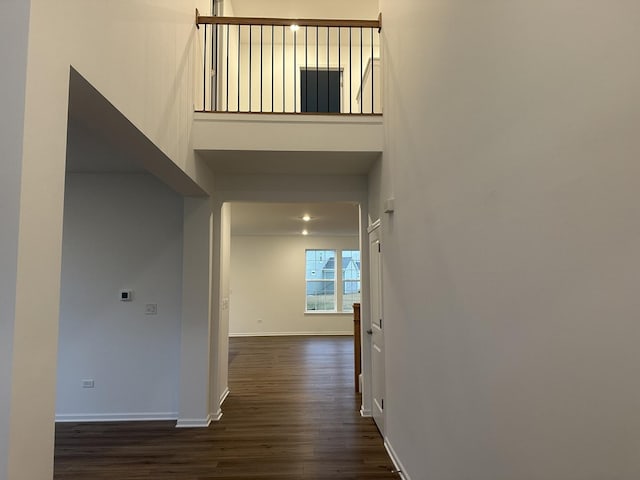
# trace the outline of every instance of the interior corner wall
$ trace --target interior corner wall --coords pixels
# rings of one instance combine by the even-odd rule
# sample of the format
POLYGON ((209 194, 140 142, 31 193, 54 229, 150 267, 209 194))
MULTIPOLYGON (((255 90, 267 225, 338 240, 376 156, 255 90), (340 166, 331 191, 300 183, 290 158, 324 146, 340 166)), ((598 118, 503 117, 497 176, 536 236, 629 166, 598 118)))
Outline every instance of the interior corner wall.
POLYGON ((224 203, 221 208, 220 212, 221 216, 220 235, 220 275, 219 332, 218 354, 219 358, 218 365, 218 379, 219 385, 218 392, 221 403, 228 393, 229 342, 228 342, 230 323, 230 313, 231 243, 231 207, 229 203, 224 203))
POLYGON ((175 419, 178 411, 182 279, 182 247, 183 199, 149 174, 68 174, 66 183, 62 274, 56 419, 64 421, 175 419), (132 290, 132 301, 119 301, 120 289, 132 290), (146 304, 157 304, 157 315, 145 315, 146 304), (81 388, 84 379, 94 380, 94 388, 81 388))
POLYGON ((637 51, 640 40, 640 3, 624 0, 502 1, 383 0, 385 167, 393 173, 393 184, 381 192, 382 199, 393 189, 396 201, 391 227, 383 222, 386 375, 386 437, 410 478, 497 480, 605 479, 632 480, 640 478, 640 375, 640 296, 638 292, 640 265, 640 216, 637 211, 640 188, 640 66, 637 51))
POLYGON ((0 478, 7 478, 10 436, 10 419, 12 384, 13 348, 15 312, 20 195, 25 89, 28 44, 27 39, 30 2, 20 0, 12 0, 0 3, 0 64, 4 67, 0 69, 0 156, 0 234, 0 317, 0 398, 0 478))
POLYGON ((339 334, 353 334, 353 321, 352 314, 305 314, 305 249, 316 249, 359 250, 359 237, 271 236, 235 236, 231 236, 231 284, 230 307, 230 336, 236 335, 339 334))

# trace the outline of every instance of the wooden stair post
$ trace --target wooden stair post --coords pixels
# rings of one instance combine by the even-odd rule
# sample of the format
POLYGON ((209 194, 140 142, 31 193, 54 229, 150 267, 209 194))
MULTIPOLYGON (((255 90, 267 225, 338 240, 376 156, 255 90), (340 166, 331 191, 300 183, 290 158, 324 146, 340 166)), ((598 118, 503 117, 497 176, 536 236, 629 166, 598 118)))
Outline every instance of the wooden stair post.
POLYGON ((359 379, 361 372, 361 322, 360 303, 353 303, 354 321, 354 344, 355 374, 355 392, 360 394, 360 384, 359 379))

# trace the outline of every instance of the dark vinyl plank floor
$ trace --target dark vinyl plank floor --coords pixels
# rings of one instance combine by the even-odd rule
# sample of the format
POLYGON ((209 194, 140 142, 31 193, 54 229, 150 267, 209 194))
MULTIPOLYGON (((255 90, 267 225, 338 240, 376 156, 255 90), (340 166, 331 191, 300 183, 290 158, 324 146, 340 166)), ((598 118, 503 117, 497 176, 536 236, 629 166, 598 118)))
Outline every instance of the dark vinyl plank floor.
POLYGON ((384 448, 382 439, 371 419, 361 418, 358 411, 360 400, 353 390, 353 340, 349 337, 251 337, 230 339, 230 360, 229 383, 231 393, 223 406, 224 418, 205 429, 176 429, 173 422, 70 423, 56 425, 55 480, 136 480, 140 479, 183 480, 257 479, 264 480, 309 479, 394 479, 393 466, 384 448))

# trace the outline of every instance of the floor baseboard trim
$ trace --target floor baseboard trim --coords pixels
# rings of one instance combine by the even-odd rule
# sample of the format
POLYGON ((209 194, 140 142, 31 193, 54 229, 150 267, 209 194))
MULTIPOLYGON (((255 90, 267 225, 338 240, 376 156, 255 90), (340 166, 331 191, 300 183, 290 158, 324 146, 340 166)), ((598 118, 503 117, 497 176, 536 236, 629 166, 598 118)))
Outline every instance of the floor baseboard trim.
POLYGON ((176 428, 205 428, 209 426, 212 420, 212 416, 210 415, 203 419, 178 419, 176 424, 176 428))
POLYGON ((228 387, 227 387, 223 393, 220 398, 220 402, 219 403, 221 407, 229 395, 230 393, 230 391, 228 387))
POLYGON ((360 415, 363 417, 372 417, 372 415, 371 410, 361 408, 360 411, 360 415))
POLYGON ((55 417, 55 422, 62 423, 102 422, 142 421, 162 421, 160 420, 174 421, 178 419, 178 414, 173 412, 169 412, 167 413, 125 413, 103 414, 57 414, 55 417))
POLYGON ((400 476, 401 480, 412 480, 404 468, 395 451, 391 445, 387 438, 384 438, 384 446, 388 453, 394 465, 396 471, 400 476))
POLYGON ((353 331, 325 331, 311 332, 305 331, 303 332, 265 332, 243 333, 230 333, 228 337, 260 337, 283 336, 353 336, 353 331))

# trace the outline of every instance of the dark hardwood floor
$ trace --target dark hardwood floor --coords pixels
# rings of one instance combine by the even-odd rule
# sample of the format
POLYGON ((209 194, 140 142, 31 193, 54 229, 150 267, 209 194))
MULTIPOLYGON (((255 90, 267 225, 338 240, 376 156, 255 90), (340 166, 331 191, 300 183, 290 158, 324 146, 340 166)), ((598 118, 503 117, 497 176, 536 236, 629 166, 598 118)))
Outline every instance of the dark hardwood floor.
POLYGON ((372 419, 361 418, 358 412, 359 400, 353 390, 353 340, 349 337, 258 337, 260 338, 231 338, 229 384, 231 392, 223 407, 224 417, 206 429, 176 429, 173 422, 150 422, 57 424, 56 429, 55 480, 131 480, 146 479, 169 480, 258 479, 266 480, 303 479, 398 479, 372 419))

